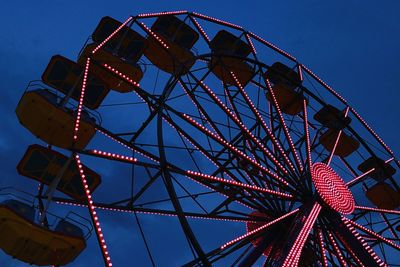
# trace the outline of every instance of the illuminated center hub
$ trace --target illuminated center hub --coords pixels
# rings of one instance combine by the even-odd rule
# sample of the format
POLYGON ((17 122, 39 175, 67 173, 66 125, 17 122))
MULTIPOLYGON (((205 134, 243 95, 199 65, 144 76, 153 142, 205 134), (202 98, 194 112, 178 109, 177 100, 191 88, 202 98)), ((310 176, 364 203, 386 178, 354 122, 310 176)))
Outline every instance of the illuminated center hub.
POLYGON ((341 213, 345 214, 349 214, 353 212, 355 206, 355 202, 352 194, 344 182, 336 172, 330 167, 323 163, 315 163, 312 167, 311 176, 316 189, 321 197, 325 203, 333 209, 341 213))

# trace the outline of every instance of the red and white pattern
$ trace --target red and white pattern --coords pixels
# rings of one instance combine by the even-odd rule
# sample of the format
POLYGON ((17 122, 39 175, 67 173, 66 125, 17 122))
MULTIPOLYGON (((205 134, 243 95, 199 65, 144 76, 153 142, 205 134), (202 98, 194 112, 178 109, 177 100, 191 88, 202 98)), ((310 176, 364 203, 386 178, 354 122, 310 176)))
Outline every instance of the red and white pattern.
POLYGON ((330 167, 323 163, 318 162, 313 164, 311 172, 312 179, 316 189, 320 196, 327 205, 333 209, 343 214, 349 214, 353 212, 355 207, 355 202, 352 194, 344 182, 336 172, 330 167))

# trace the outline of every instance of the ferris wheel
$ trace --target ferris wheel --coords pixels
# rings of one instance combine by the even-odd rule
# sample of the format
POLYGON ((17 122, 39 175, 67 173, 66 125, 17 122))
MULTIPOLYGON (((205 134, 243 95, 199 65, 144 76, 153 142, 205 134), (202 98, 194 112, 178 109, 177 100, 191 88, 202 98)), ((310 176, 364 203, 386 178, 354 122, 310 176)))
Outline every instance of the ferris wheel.
MULTIPOLYGON (((28 147, 16 169, 23 177, 39 181, 38 193, 29 197, 1 189, 0 194, 8 198, 0 204, 0 247, 9 255, 30 264, 59 266, 71 264, 87 247, 89 237, 97 239, 105 266, 113 266, 112 246, 102 228, 102 219, 115 213, 133 214, 139 225, 141 241, 146 248, 149 265, 228 266, 400 266, 400 188, 398 184, 399 161, 393 152, 348 102, 337 92, 294 57, 261 37, 234 24, 193 12, 175 11, 131 16, 122 23, 110 17, 103 17, 75 61, 59 55, 52 56, 40 80, 29 83, 16 109, 19 122, 47 145, 34 144, 28 147), (180 263, 165 263, 169 260, 155 257, 150 234, 140 227, 138 216, 174 217, 179 230, 176 234, 187 242, 182 245, 165 244, 166 248, 191 255, 180 263), (125 177, 113 177, 112 181, 103 177, 103 171, 113 165, 131 170, 125 177), (63 212, 66 207, 80 210, 63 216, 52 214, 59 209, 63 212), (217 225, 225 224, 230 231, 211 231, 217 225)), ((153 227, 164 227, 156 220, 152 220, 153 227)))

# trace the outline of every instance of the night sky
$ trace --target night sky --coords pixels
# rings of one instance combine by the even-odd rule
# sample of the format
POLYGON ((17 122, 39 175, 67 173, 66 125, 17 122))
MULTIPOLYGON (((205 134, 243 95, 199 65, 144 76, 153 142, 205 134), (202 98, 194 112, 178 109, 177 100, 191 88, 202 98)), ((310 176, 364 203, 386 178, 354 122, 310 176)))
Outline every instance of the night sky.
MULTIPOLYGON (((54 0, 27 1, 16 0, 2 2, 0 12, 1 28, 0 59, 1 90, 0 103, 1 121, 0 144, 0 164, 2 171, 0 187, 13 186, 33 192, 37 184, 18 175, 15 168, 27 146, 33 143, 41 143, 19 124, 14 111, 28 81, 39 79, 51 56, 59 54, 75 59, 87 38, 92 32, 101 18, 107 15, 122 21, 130 15, 142 13, 177 10, 189 10, 215 17, 240 25, 264 38, 290 53, 316 73, 344 97, 369 123, 397 155, 400 150, 398 139, 400 107, 399 103, 400 51, 400 2, 396 0, 380 1, 293 1, 223 1, 219 0, 207 1, 66 1, 54 0)), ((101 212, 101 217, 114 266, 150 266, 134 217, 130 215, 101 212)), ((180 251, 176 248, 183 244, 182 235, 174 218, 161 218, 145 215, 139 215, 144 230, 149 233, 150 246, 154 251, 157 266, 175 266, 190 259, 189 251, 180 251)), ((103 266, 101 255, 94 236, 88 242, 88 248, 70 266, 103 266)), ((226 229, 234 231, 238 234, 243 232, 243 225, 233 226, 225 229, 223 223, 218 223, 214 229, 201 229, 202 224, 196 225, 202 238, 211 238, 223 229, 227 240, 235 235, 226 229)), ((28 266, 0 252, 0 267, 28 266)), ((125 175, 127 170, 108 166, 106 162, 103 179, 125 175)), ((103 196, 119 194, 118 187, 107 190, 103 189, 98 193, 103 196)), ((69 208, 63 207, 57 210, 62 214, 67 212, 69 208)))

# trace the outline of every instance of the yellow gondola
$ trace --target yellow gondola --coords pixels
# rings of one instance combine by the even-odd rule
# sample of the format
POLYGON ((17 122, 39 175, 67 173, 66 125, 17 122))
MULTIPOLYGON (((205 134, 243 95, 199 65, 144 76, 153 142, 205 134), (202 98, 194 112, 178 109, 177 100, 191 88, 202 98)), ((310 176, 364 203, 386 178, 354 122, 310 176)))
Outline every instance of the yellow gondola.
MULTIPOLYGON (((46 84, 56 89, 66 95, 68 95, 71 89, 73 90, 71 97, 76 100, 79 101, 81 93, 82 84, 84 72, 84 68, 78 64, 60 55, 54 55, 51 59, 42 75, 42 81, 46 84)), ((97 109, 110 90, 109 89, 99 75, 95 75, 91 71, 87 78, 87 82, 83 104, 90 109, 97 109)))
MULTIPOLYGON (((137 62, 143 54, 147 46, 147 42, 145 38, 138 33, 126 26, 123 28, 104 44, 103 49, 112 53, 117 57, 122 58, 130 62, 137 62)), ((110 17, 107 16, 102 18, 92 35, 92 39, 94 43, 99 44, 103 42, 107 38, 116 30, 121 26, 121 22, 118 21, 110 17)))
MULTIPOLYGON (((294 90, 301 85, 301 81, 297 72, 280 62, 275 62, 266 72, 264 76, 272 83, 272 89, 275 96, 277 102, 282 112, 286 114, 293 115, 300 113, 303 109, 304 98, 301 92, 294 90)), ((267 97, 269 101, 272 101, 272 96, 268 92, 267 97)))
POLYGON ((389 185, 385 183, 377 183, 366 191, 366 195, 369 200, 377 207, 381 209, 387 209, 392 210, 397 209, 400 205, 400 192, 394 189, 389 185))
POLYGON ((33 207, 17 200, 8 200, 0 204, 0 248, 6 253, 22 261, 40 266, 56 265, 57 266, 65 265, 71 262, 83 251, 86 246, 86 242, 81 229, 73 224, 62 220, 58 224, 53 231, 33 222, 35 212, 33 207))
POLYGON ((387 179, 392 177, 396 172, 396 169, 389 164, 390 163, 385 163, 385 161, 377 157, 372 156, 363 162, 358 166, 358 169, 364 173, 371 170, 374 167, 374 171, 371 172, 367 175, 379 182, 381 182, 387 179))
MULTIPOLYGON (((19 163, 17 167, 19 174, 36 180, 49 186, 57 176, 65 164, 68 160, 68 158, 62 154, 58 152, 36 144, 34 145, 30 145, 19 163)), ((81 200, 85 198, 85 194, 83 188, 79 172, 75 162, 71 162, 62 176, 56 189, 62 192, 77 200, 81 200)), ((85 166, 83 166, 88 186, 90 191, 93 192, 101 182, 101 177, 96 172, 85 166)))
MULTIPOLYGON (((304 99, 302 95, 292 89, 289 88, 282 84, 277 84, 272 87, 272 88, 275 98, 278 104, 280 109, 283 113, 291 115, 295 115, 299 113, 303 110, 303 101, 304 99)), ((271 93, 268 92, 267 94, 267 98, 270 102, 274 102, 271 93)))
POLYGON ((177 75, 180 75, 187 72, 195 63, 195 57, 192 51, 190 50, 199 38, 199 34, 183 21, 172 15, 158 17, 151 29, 169 48, 165 49, 153 35, 149 34, 148 39, 148 43, 149 45, 145 52, 145 56, 156 66, 165 72, 177 75))
POLYGON ((136 62, 124 60, 109 52, 104 49, 100 49, 92 56, 92 51, 96 48, 97 44, 90 44, 85 47, 77 62, 83 66, 87 63, 86 62, 87 57, 91 56, 92 60, 89 68, 91 72, 101 77, 106 82, 108 87, 119 92, 124 93, 131 92, 133 89, 133 85, 114 73, 104 67, 104 63, 108 65, 125 75, 134 82, 139 83, 143 76, 143 72, 140 66, 136 62))
MULTIPOLYGON (((359 148, 360 144, 357 140, 343 132, 341 134, 335 150, 334 155, 336 155, 344 158, 348 156, 354 152, 359 148)), ((330 129, 321 135, 319 140, 320 142, 327 151, 332 152, 339 132, 338 130, 330 129)))
MULTIPOLYGON (((21 124, 29 130, 33 134, 47 143, 53 145, 63 148, 71 148, 73 145, 73 136, 75 124, 75 118, 74 111, 65 107, 60 107, 58 102, 59 100, 55 94, 46 89, 39 89, 25 92, 18 105, 16 111, 17 116, 21 124)), ((84 110, 81 115, 79 131, 78 134, 79 138, 74 144, 74 148, 79 149, 84 149, 96 132, 94 119, 88 115, 84 110)))
POLYGON ((351 118, 347 116, 346 118, 345 113, 346 112, 340 110, 335 107, 328 104, 321 109, 314 115, 314 119, 319 122, 324 126, 331 129, 341 130, 351 123, 351 118))
POLYGON ((243 87, 246 86, 255 74, 252 68, 244 59, 250 54, 251 50, 250 46, 238 37, 224 30, 220 30, 211 41, 210 44, 212 55, 209 67, 216 76, 222 81, 231 85, 237 85, 231 75, 232 71, 243 87))
MULTIPOLYGON (((325 127, 329 129, 321 135, 319 140, 323 147, 330 152, 332 151, 339 133, 342 130, 351 123, 351 117, 345 116, 345 112, 340 110, 335 107, 330 105, 327 105, 322 108, 314 115, 314 119, 323 125, 325 127)), ((353 153, 359 148, 360 144, 356 139, 342 131, 341 135, 337 144, 334 155, 342 157, 346 157, 353 153)))

